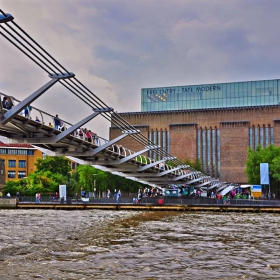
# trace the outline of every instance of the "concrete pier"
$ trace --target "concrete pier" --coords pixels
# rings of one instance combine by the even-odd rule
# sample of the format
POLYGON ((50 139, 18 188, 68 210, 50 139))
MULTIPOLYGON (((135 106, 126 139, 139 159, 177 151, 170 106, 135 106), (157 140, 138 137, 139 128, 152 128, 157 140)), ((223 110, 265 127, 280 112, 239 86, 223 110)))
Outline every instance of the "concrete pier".
POLYGON ((0 198, 0 209, 7 209, 16 208, 17 206, 17 202, 16 198, 0 198))

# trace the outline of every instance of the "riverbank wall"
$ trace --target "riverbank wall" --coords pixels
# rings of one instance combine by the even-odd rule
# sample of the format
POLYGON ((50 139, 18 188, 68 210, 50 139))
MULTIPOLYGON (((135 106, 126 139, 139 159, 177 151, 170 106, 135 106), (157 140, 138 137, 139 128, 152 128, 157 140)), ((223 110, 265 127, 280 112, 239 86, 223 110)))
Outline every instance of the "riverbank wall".
POLYGON ((17 206, 17 199, 15 198, 0 198, 0 209, 15 209, 17 206))
POLYGON ((101 204, 81 203, 69 204, 47 203, 18 203, 16 206, 17 209, 42 209, 65 210, 121 210, 144 211, 199 211, 222 212, 250 212, 254 213, 258 212, 267 213, 280 213, 280 206, 254 205, 191 205, 160 205, 138 204, 101 204))

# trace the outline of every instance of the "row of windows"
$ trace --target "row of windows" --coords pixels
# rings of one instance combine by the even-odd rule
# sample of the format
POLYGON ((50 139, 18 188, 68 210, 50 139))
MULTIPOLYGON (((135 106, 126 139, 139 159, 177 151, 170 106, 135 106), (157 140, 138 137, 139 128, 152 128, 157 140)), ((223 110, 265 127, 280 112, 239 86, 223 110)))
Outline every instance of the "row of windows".
POLYGON ((274 129, 270 127, 255 127, 249 129, 249 145, 252 150, 255 150, 258 145, 261 145, 262 147, 266 147, 270 145, 274 144, 274 129))
MULTIPOLYGON (((26 172, 24 171, 18 171, 17 178, 20 178, 18 179, 26 177, 26 172)), ((16 172, 14 171, 9 170, 8 173, 8 178, 16 178, 16 172)))
POLYGON ((203 92, 181 93, 176 93, 172 94, 167 97, 163 98, 158 97, 158 98, 151 97, 150 93, 149 95, 148 93, 148 98, 144 101, 149 103, 154 102, 160 102, 181 101, 203 100, 221 99, 238 98, 242 100, 247 97, 256 98, 260 98, 264 99, 270 96, 271 96, 275 95, 277 98, 277 92, 276 90, 275 92, 273 88, 268 88, 264 89, 256 89, 256 91, 252 92, 214 92, 208 93, 210 92, 203 92))
POLYGON ((34 155, 34 152, 36 151, 29 149, 16 149, 4 148, 0 148, 0 154, 6 154, 23 155, 34 155))
POLYGON ((212 98, 200 100, 182 101, 155 102, 154 103, 148 102, 142 102, 142 106, 141 110, 144 112, 151 111, 176 110, 195 109, 220 108, 238 107, 251 106, 257 106, 274 105, 278 104, 278 96, 269 96, 267 97, 264 96, 260 97, 254 97, 232 98, 214 99, 212 98))
MULTIPOLYGON (((220 130, 213 130, 207 129, 205 130, 198 130, 197 135, 197 158, 201 160, 202 166, 202 171, 210 175, 211 176, 220 177, 220 130)), ((248 129, 249 137, 249 141, 248 145, 249 145, 251 149, 255 150, 258 145, 265 147, 274 144, 274 129, 270 127, 254 127, 248 129)))
MULTIPOLYGON (((216 129, 202 129, 197 131, 197 157, 200 161, 202 165, 202 171, 207 174, 213 177, 220 177, 220 130, 216 129)), ((274 129, 271 127, 254 127, 248 129, 249 139, 248 147, 254 150, 259 145, 266 147, 270 145, 274 144, 274 129)), ((149 134, 149 140, 156 144, 160 146, 168 153, 170 149, 170 136, 168 131, 150 131, 149 134)), ((148 156, 157 160, 162 159, 154 152, 149 150, 148 156)))
MULTIPOLYGON (((152 131, 150 132, 149 133, 149 140, 153 143, 159 146, 168 153, 170 153, 170 136, 169 131, 152 131)), ((159 154, 155 152, 150 150, 148 153, 148 157, 152 158, 156 160, 163 159, 161 158, 165 156, 163 155, 157 155, 159 154)))
MULTIPOLYGON (((18 160, 18 168, 26 168, 26 160, 18 160)), ((8 160, 8 167, 12 168, 16 168, 16 160, 8 160)), ((5 160, 2 159, 2 163, 5 167, 5 160)))
POLYGON ((208 174, 213 177, 220 177, 220 132, 219 130, 211 129, 204 129, 202 130, 198 130, 197 133, 197 158, 201 160, 200 161, 202 165, 202 171, 207 174, 208 174))
POLYGON ((163 88, 141 89, 141 107, 142 111, 174 110, 187 109, 221 108, 228 107, 258 106, 265 105, 274 105, 278 104, 279 100, 280 85, 279 80, 268 80, 264 81, 257 81, 219 84, 197 85, 183 86, 163 88))

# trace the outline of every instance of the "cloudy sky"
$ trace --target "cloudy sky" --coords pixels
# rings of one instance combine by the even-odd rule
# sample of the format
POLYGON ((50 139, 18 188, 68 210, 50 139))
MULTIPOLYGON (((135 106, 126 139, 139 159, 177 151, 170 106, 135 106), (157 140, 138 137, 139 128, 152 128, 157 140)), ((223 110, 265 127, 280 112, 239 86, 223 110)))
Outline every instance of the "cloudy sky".
MULTIPOLYGON (((280 0, 97 0, 0 0, 0 8, 5 12, 13 15, 16 23, 20 26, 62 64, 109 106, 113 107, 118 112, 141 111, 141 88, 241 81, 271 79, 280 78, 280 37, 278 33, 280 24, 280 0)), ((49 81, 46 73, 14 47, 4 37, 0 35, 0 92, 14 96, 21 100, 49 81)), ((92 112, 90 108, 57 83, 55 86, 34 102, 34 106, 53 114, 59 113, 60 117, 74 124, 92 112)), ((97 117, 87 125, 101 136, 108 138, 109 122, 101 117, 97 117)))

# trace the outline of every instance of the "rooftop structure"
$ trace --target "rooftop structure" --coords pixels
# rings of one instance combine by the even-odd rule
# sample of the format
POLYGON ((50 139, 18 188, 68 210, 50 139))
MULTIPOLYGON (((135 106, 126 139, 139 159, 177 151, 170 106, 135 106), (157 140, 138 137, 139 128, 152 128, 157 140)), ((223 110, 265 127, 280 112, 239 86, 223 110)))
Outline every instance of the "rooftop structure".
POLYGON ((141 91, 141 111, 144 112, 159 111, 200 109, 219 108, 246 107, 255 106, 278 105, 280 101, 280 86, 279 79, 272 80, 252 81, 243 82, 223 83, 195 85, 177 86, 153 88, 143 88, 141 91))

